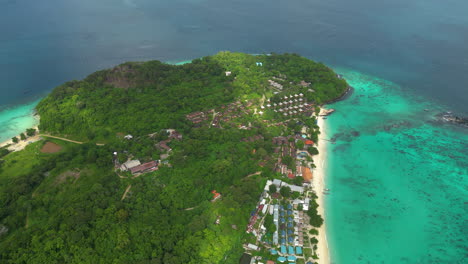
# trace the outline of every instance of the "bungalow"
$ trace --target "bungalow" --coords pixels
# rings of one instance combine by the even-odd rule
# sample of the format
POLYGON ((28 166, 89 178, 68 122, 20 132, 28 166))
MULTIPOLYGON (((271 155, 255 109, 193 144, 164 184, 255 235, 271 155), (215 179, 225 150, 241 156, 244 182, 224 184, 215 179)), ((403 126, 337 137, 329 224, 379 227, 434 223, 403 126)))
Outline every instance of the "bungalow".
POLYGON ((286 246, 282 245, 281 244, 280 251, 282 254, 287 254, 286 246))
POLYGON ((159 142, 156 147, 162 151, 166 150, 167 151, 171 151, 172 149, 166 144, 171 140, 166 140, 159 142))
POLYGON ((283 263, 287 260, 285 257, 278 257, 277 261, 278 259, 278 262, 283 263))
POLYGON ((212 190, 211 193, 213 194, 213 198, 212 201, 214 201, 220 198, 221 198, 221 194, 216 191, 217 190, 212 190))
POLYGON ((302 248, 300 247, 296 247, 296 252, 298 255, 302 255, 302 248))
POLYGON ((169 133, 169 138, 172 139, 180 140, 182 139, 182 135, 176 130, 172 129, 166 129, 167 133, 169 133))
POLYGON ((294 247, 290 246, 288 248, 288 254, 290 255, 294 255, 295 254, 294 247))

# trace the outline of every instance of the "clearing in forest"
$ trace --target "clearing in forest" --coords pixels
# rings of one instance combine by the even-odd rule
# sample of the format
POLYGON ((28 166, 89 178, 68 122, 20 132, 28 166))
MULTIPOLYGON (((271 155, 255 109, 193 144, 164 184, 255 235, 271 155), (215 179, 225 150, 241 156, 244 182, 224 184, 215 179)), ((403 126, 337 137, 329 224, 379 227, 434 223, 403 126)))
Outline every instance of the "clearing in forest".
POLYGON ((59 152, 62 148, 63 147, 55 143, 51 142, 47 142, 41 149, 41 152, 44 153, 54 153, 59 152))

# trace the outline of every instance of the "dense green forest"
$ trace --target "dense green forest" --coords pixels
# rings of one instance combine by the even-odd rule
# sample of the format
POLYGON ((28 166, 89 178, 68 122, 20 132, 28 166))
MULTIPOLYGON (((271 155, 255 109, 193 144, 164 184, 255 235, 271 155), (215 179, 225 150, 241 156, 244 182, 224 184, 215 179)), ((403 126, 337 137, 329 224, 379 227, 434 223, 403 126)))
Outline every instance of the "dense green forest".
MULTIPOLYGON (((223 52, 216 55, 197 59, 188 64, 176 66, 154 61, 139 63, 125 63, 112 69, 96 72, 81 81, 70 81, 56 88, 38 104, 37 111, 41 116, 40 126, 41 134, 57 135, 88 142, 81 145, 50 138, 28 145, 25 150, 11 153, 0 148, 0 263, 237 263, 243 251, 242 245, 249 216, 257 201, 267 179, 279 177, 273 170, 273 161, 270 156, 273 151, 272 138, 279 135, 288 135, 299 128, 294 121, 283 127, 267 126, 259 116, 248 115, 235 119, 240 123, 250 123, 249 130, 226 125, 222 128, 196 127, 185 117, 190 112, 217 109, 236 100, 257 104, 263 96, 274 96, 267 80, 280 75, 290 91, 303 91, 312 102, 320 103, 335 99, 344 93, 348 85, 325 66, 294 54, 256 56, 238 53, 223 52), (182 140, 170 142, 169 165, 161 166, 159 170, 136 177, 114 171, 114 152, 119 152, 118 159, 137 158, 143 161, 158 159, 164 152, 155 145, 168 137, 163 129, 176 128, 183 136, 182 140), (62 148, 56 153, 44 153, 43 148, 47 142, 57 144, 62 148), (222 194, 222 198, 212 203, 212 189, 222 194), (297 84, 302 81, 309 82, 312 92, 297 84), (263 140, 248 141, 244 139, 262 134, 263 140), (133 134, 133 140, 122 139, 125 134, 133 134), (104 142, 104 146, 97 146, 94 142, 104 142)), ((313 119, 306 119, 302 121, 311 128, 312 139, 317 136, 313 119)))
POLYGON ((38 105, 37 110, 41 117, 40 130, 65 135, 76 139, 107 140, 118 133, 131 134, 147 134, 166 128, 175 128, 185 131, 190 129, 190 125, 185 118, 185 114, 217 107, 238 99, 252 99, 259 98, 263 95, 273 95, 267 81, 276 76, 287 76, 280 82, 290 86, 289 91, 303 91, 309 100, 320 104, 334 99, 343 94, 347 87, 346 82, 336 77, 335 73, 324 65, 293 54, 256 56, 240 53, 221 52, 217 55, 196 59, 191 63, 182 65, 170 65, 155 61, 140 63, 125 63, 112 69, 96 72, 81 81, 70 81, 56 88, 38 105), (311 92, 306 88, 296 85, 301 81, 311 83, 311 92), (226 76, 225 71, 233 72, 231 76, 226 76), (256 66, 256 62, 262 62, 263 66, 256 66))

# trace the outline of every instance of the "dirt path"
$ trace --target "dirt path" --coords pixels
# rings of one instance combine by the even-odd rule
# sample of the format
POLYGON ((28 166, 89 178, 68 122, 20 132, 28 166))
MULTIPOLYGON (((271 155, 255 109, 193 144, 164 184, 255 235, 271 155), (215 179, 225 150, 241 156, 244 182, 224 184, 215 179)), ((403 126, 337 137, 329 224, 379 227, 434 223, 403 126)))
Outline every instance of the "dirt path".
POLYGON ((246 178, 251 177, 255 175, 257 175, 261 174, 261 171, 259 171, 254 173, 253 173, 246 176, 246 178))
POLYGON ((131 183, 126 189, 121 199, 122 202, 125 198, 126 198, 127 194, 131 188, 131 186, 132 188, 131 183))
MULTIPOLYGON (((40 134, 42 135, 38 135, 40 136, 53 138, 69 142, 79 144, 84 144, 84 142, 83 142, 72 140, 65 138, 54 136, 46 134, 40 134)), ((96 143, 97 146, 104 146, 105 144, 100 143, 96 143)))

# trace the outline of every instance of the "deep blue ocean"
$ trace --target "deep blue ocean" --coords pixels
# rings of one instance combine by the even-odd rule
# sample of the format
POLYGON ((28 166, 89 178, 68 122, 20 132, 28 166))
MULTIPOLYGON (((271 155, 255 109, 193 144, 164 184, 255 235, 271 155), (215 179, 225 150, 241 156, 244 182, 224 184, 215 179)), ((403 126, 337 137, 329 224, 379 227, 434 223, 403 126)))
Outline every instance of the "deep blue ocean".
MULTIPOLYGON (((384 92, 398 88, 397 95, 387 96, 381 101, 387 104, 400 99, 395 105, 408 105, 406 112, 412 111, 411 103, 424 102, 433 110, 452 111, 460 115, 468 115, 468 0, 326 0, 261 1, 257 0, 159 0, 0 0, 0 142, 12 137, 37 122, 30 115, 38 99, 66 80, 80 79, 95 71, 127 61, 155 60, 178 62, 227 50, 251 53, 294 52, 341 70, 350 81, 358 86, 357 95, 364 96, 375 87, 384 92)), ((448 214, 426 212, 412 215, 405 213, 403 218, 390 221, 381 214, 369 223, 356 218, 353 225, 346 221, 354 211, 337 210, 343 199, 331 198, 327 202, 330 220, 326 219, 330 229, 333 263, 455 263, 467 255, 467 248, 440 235, 451 219, 448 214), (400 234, 407 233, 417 241, 435 240, 420 246, 414 253, 408 248, 392 248, 400 235, 389 235, 395 227, 405 225, 404 217, 430 225, 424 230, 416 226, 395 230, 400 234), (374 228, 380 225, 389 225, 387 230, 381 234, 374 228), (354 246, 366 246, 356 256, 354 246), (438 252, 437 261, 431 261, 431 252, 438 252), (348 225, 342 233, 339 226, 348 225), (430 237, 428 232, 443 238, 430 237), (405 251, 403 255, 394 252, 405 251)), ((451 146, 456 154, 448 156, 454 161, 456 184, 444 183, 444 190, 434 189, 439 197, 445 197, 445 202, 432 202, 435 198, 424 197, 425 210, 434 210, 438 206, 457 207, 466 199, 467 189, 466 150, 466 130, 431 123, 431 129, 445 143, 443 153, 451 153, 451 146), (455 139, 447 139, 455 134, 455 139)), ((427 163, 418 171, 418 161, 401 159, 405 166, 380 161, 379 168, 383 175, 400 177, 425 173, 439 173, 448 171, 431 168, 427 163)), ((426 153, 434 149, 432 135, 423 124, 417 123, 406 133, 417 138, 420 132, 426 140, 413 142, 403 150, 412 149, 426 153)), ((358 111, 355 116, 385 114, 385 120, 393 121, 395 113, 380 105, 366 106, 362 101, 354 108, 349 106, 353 101, 336 106, 349 111, 358 111)), ((346 133, 346 128, 363 127, 363 120, 348 120, 344 128, 340 113, 331 124, 332 133, 346 133)), ((456 213, 457 223, 465 222, 463 229, 459 225, 449 230, 454 237, 468 237, 465 202, 464 213, 456 213)), ((375 203, 374 197, 360 194, 354 198, 347 196, 347 201, 360 200, 355 206, 363 206, 375 203)), ((419 197, 422 187, 404 188, 406 197, 419 197)), ((371 133, 351 153, 358 153, 369 142, 376 144, 371 133)), ((382 149, 371 149, 376 152, 393 153, 395 146, 382 144, 382 149)), ((383 199, 399 199, 409 204, 411 200, 383 192, 383 199)), ((331 175, 331 184, 336 185, 347 181, 344 173, 341 182, 338 176, 331 175)), ((404 120, 419 119, 420 115, 408 115, 404 120)), ((358 166, 351 169, 356 176, 361 173, 358 166)), ((374 185, 372 193, 379 193, 379 187, 374 185)), ((343 194, 352 195, 350 189, 342 190, 343 194)), ((406 208, 422 204, 422 200, 406 208)), ((432 163, 444 162, 442 157, 432 163)), ((339 155, 334 153, 333 164, 339 155)), ((430 123, 431 116, 423 119, 430 123)))

